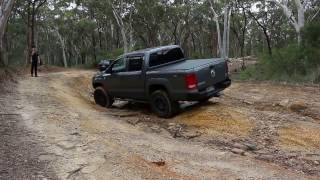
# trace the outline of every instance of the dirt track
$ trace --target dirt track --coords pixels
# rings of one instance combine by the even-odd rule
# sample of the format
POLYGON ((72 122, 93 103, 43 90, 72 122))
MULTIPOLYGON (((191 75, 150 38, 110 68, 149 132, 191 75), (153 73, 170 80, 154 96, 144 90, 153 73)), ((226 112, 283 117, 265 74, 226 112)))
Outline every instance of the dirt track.
POLYGON ((320 175, 320 92, 319 87, 299 87, 264 84, 236 83, 220 98, 214 99, 205 104, 182 104, 183 109, 180 115, 170 120, 159 119, 153 115, 147 105, 117 102, 114 108, 108 110, 94 105, 91 95, 92 91, 90 81, 93 71, 70 71, 46 74, 38 78, 23 78, 18 85, 17 100, 15 106, 17 112, 22 118, 20 125, 33 135, 41 145, 41 153, 38 158, 39 162, 45 163, 56 173, 51 176, 60 179, 211 179, 219 178, 224 179, 257 179, 317 179, 320 175))

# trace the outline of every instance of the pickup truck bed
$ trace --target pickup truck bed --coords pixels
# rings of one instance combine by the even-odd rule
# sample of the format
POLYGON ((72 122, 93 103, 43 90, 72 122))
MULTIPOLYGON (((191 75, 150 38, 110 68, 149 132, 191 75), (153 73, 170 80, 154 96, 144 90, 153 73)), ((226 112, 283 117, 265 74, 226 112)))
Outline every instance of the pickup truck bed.
POLYGON ((201 67, 203 66, 207 66, 209 64, 213 64, 211 63, 216 62, 223 61, 223 59, 218 59, 219 58, 215 59, 197 59, 185 60, 172 64, 158 68, 157 69, 157 70, 162 71, 182 70, 188 70, 201 67))
MULTIPOLYGON (((226 62, 222 59, 216 58, 218 59, 208 59, 190 60, 186 60, 172 64, 162 67, 153 69, 147 72, 147 79, 159 80, 164 79, 169 79, 171 80, 166 82, 171 95, 174 94, 171 98, 178 101, 194 101, 205 100, 211 97, 215 96, 222 90, 229 86, 231 82, 228 77, 228 70, 226 66, 226 62), (195 74, 197 81, 197 88, 192 89, 187 92, 186 93, 185 76, 187 73, 195 74)), ((161 80, 164 82, 167 80, 161 80)))

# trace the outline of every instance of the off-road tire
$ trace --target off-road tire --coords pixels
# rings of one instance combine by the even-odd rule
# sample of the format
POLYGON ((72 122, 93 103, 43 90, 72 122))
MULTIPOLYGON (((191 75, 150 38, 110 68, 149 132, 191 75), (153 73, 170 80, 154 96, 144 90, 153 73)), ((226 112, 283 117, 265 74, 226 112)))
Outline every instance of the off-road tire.
POLYGON ((179 103, 171 100, 167 92, 163 90, 156 90, 151 94, 150 101, 151 106, 153 111, 158 117, 165 118, 170 118, 177 114, 179 109, 179 103))
POLYGON ((97 87, 94 92, 94 97, 95 103, 103 107, 110 108, 114 102, 114 99, 101 87, 97 87))

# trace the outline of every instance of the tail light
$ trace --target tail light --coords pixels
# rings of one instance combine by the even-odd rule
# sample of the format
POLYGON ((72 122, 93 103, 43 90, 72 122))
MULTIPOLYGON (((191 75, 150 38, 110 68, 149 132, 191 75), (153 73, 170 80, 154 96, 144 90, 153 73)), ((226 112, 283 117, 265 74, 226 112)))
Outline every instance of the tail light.
POLYGON ((189 89, 193 89, 197 88, 197 84, 198 82, 195 74, 190 74, 185 77, 186 83, 187 88, 189 89))

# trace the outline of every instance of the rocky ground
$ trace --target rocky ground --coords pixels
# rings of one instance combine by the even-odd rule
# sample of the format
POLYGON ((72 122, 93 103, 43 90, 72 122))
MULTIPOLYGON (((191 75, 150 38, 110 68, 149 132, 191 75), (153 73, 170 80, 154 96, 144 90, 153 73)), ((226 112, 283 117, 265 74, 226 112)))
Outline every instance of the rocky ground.
POLYGON ((32 78, 28 77, 21 79, 12 94, 1 97, 1 110, 1 114, 10 114, 14 111, 13 115, 1 116, 0 128, 1 141, 6 142, 1 144, 0 149, 5 156, 0 163, 0 179, 106 179, 233 179, 317 179, 320 175, 320 92, 319 87, 309 87, 282 85, 275 85, 267 83, 235 83, 219 98, 215 98, 204 104, 188 103, 181 103, 182 112, 173 119, 160 119, 153 115, 148 105, 124 102, 117 102, 112 109, 97 108, 92 99, 92 92, 90 78, 94 72, 88 71, 71 70, 62 72, 44 74, 38 78, 32 78), (18 176, 14 176, 14 172, 22 173, 18 176), (15 168, 17 163, 22 165, 15 168))

